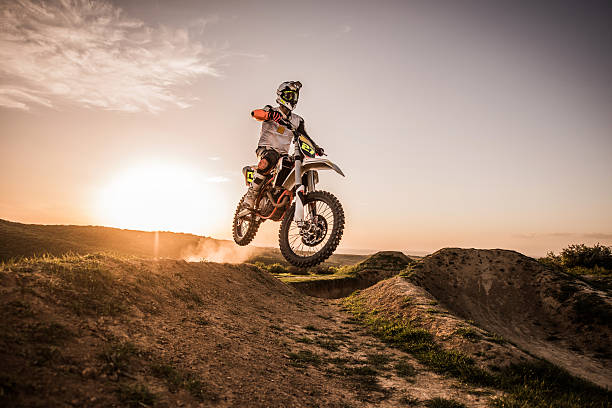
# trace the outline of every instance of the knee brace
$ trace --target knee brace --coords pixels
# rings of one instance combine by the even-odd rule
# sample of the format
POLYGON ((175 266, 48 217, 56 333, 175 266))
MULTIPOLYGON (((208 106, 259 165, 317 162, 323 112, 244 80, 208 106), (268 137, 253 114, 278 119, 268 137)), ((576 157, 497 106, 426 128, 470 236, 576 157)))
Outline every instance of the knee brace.
POLYGON ((261 173, 265 174, 271 171, 277 164, 280 157, 279 153, 272 149, 265 149, 259 154, 260 160, 257 169, 261 173))

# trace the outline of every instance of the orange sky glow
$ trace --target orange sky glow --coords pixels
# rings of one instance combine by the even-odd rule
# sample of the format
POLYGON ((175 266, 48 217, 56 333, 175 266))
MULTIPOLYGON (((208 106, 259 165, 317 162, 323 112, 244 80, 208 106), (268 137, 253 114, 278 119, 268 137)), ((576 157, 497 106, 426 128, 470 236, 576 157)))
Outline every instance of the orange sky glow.
MULTIPOLYGON (((174 2, 78 0, 66 1, 0 2, 0 218, 24 223, 100 225, 134 229, 178 231, 230 239, 234 209, 245 189, 241 168, 254 162, 260 125, 250 117, 250 110, 274 103, 276 86, 285 80, 299 80, 304 84, 296 112, 305 118, 307 130, 348 177, 322 171, 320 189, 331 191, 342 201, 348 219, 339 252, 392 249, 418 254, 449 246, 514 249, 534 257, 577 243, 612 245, 612 75, 612 8, 594 5, 577 7, 571 2, 491 2, 367 1, 277 3, 183 0, 174 2)), ((279 223, 265 222, 253 244, 276 247, 279 223)))

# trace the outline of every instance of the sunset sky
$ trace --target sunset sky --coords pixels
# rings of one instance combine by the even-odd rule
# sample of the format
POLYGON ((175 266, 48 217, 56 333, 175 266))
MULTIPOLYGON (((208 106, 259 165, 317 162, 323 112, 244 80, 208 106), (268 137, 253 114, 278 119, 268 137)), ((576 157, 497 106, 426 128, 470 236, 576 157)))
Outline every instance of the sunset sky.
MULTIPOLYGON (((541 255, 577 242, 612 244, 612 7, 609 2, 542 1, 256 1, 200 1, 0 0, 0 218, 25 223, 100 225, 137 229, 183 231, 230 240, 234 208, 245 190, 241 168, 254 162, 260 125, 249 116, 252 109, 274 103, 276 87, 285 80, 300 80, 303 84, 296 113, 304 117, 308 131, 348 177, 321 171, 319 188, 333 192, 342 202, 348 219, 339 251, 393 249, 411 253, 430 252, 446 246, 514 249, 529 255, 541 255)), ((277 246, 278 223, 263 224, 253 245, 277 246)))

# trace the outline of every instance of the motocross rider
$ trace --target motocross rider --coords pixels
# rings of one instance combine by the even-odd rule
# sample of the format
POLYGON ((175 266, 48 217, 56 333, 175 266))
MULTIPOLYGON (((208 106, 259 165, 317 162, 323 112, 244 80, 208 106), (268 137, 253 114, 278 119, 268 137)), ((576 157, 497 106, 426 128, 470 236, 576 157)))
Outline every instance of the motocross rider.
POLYGON ((243 201, 244 206, 252 209, 259 191, 270 173, 282 157, 284 161, 283 166, 289 167, 293 164, 288 156, 289 150, 294 134, 287 126, 287 122, 301 134, 312 140, 316 155, 323 155, 324 149, 318 146, 306 133, 303 118, 292 112, 296 106, 299 98, 299 91, 302 85, 299 81, 288 81, 282 83, 277 90, 277 98, 278 108, 267 105, 262 109, 258 109, 251 112, 252 117, 262 122, 260 137, 256 151, 259 161, 251 183, 243 201))

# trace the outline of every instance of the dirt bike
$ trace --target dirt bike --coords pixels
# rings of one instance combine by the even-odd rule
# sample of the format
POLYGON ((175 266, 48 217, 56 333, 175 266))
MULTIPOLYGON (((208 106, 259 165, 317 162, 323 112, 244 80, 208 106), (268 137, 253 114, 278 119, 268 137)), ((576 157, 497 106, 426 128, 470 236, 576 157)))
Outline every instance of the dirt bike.
MULTIPOLYGON (((336 164, 325 158, 316 158, 315 149, 309 138, 301 134, 288 123, 283 123, 294 135, 292 142, 294 147, 293 160, 289 155, 281 158, 260 189, 253 209, 243 206, 244 195, 240 201, 234 215, 233 226, 233 238, 237 244, 243 246, 248 244, 253 240, 260 225, 265 220, 280 221, 279 240, 280 251, 288 262, 298 267, 312 267, 326 260, 335 251, 343 234, 345 218, 342 206, 338 199, 329 192, 316 190, 316 185, 319 181, 318 170, 333 170, 344 177, 344 174, 336 164)), ((242 169, 247 186, 253 181, 255 166, 248 166, 242 169)))

